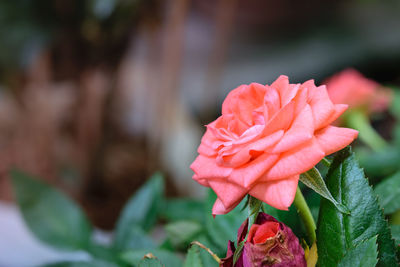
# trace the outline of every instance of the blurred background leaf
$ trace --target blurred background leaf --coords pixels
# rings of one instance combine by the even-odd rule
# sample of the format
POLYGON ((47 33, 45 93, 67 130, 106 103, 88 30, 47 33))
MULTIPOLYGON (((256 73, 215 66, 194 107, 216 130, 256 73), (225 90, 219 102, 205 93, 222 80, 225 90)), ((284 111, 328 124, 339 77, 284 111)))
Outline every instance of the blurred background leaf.
POLYGON ((204 222, 204 201, 194 199, 184 198, 168 198, 163 201, 164 206, 160 211, 160 217, 164 218, 169 221, 186 220, 193 220, 199 222, 204 222))
POLYGON ((200 255, 200 249, 196 246, 191 246, 189 249, 183 266, 186 267, 203 267, 205 266, 202 261, 200 255))
POLYGON ((375 192, 379 198, 379 202, 384 211, 384 214, 390 214, 395 212, 400 209, 400 172, 399 172, 387 178, 378 184, 375 188, 375 192))
POLYGON ((108 262, 99 260, 91 260, 93 261, 81 262, 78 261, 74 262, 63 262, 51 264, 44 265, 41 267, 116 267, 119 265, 112 263, 108 262))
POLYGON ((246 211, 240 211, 246 201, 245 199, 232 211, 225 215, 217 215, 214 219, 211 214, 212 208, 217 197, 215 193, 209 188, 208 195, 204 214, 206 221, 206 227, 207 233, 212 241, 217 245, 220 251, 219 253, 226 250, 229 240, 236 242, 237 236, 237 232, 240 226, 245 220, 247 217, 246 211))
POLYGON ((391 228, 392 235, 395 241, 396 246, 398 247, 400 244, 400 225, 392 225, 391 228))
POLYGON ((82 210, 66 196, 48 185, 41 182, 27 174, 17 170, 13 170, 11 174, 15 192, 19 207, 26 223, 35 236, 47 244, 61 249, 76 250, 84 250, 88 249, 90 242, 92 227, 82 210))
POLYGON ((203 229, 201 224, 195 222, 189 221, 176 221, 178 222, 173 222, 166 225, 165 228, 168 237, 174 247, 186 249, 191 242, 196 239, 203 229))
POLYGON ((144 258, 139 262, 138 267, 161 267, 163 266, 160 261, 159 259, 155 258, 144 258))
POLYGON ((139 250, 135 250, 124 252, 121 257, 125 262, 134 266, 138 266, 143 258, 145 254, 151 253, 161 262, 162 266, 181 266, 182 264, 182 260, 172 252, 166 250, 154 249, 137 249, 139 250))
MULTIPOLYGON (((144 186, 143 186, 133 195, 124 208, 117 223, 114 244, 116 248, 120 250, 130 248, 132 245, 140 247, 140 244, 136 243, 140 234, 140 230, 132 230, 136 227, 140 228, 144 230, 148 230, 152 228, 156 222, 163 198, 164 192, 164 183, 161 174, 157 173, 149 179, 144 186)), ((146 244, 150 244, 147 240, 146 244)), ((144 242, 145 238, 142 239, 144 242)))

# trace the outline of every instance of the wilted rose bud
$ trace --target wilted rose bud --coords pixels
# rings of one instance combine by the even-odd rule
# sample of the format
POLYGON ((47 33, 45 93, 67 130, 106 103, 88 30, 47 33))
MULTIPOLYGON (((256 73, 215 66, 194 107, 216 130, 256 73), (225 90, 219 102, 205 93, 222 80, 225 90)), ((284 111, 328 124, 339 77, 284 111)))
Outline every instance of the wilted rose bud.
MULTIPOLYGON (((229 241, 227 254, 226 258, 222 259, 220 266, 225 267, 253 267, 272 266, 276 267, 293 266, 299 267, 306 266, 304 251, 300 244, 298 239, 293 233, 291 229, 284 224, 278 221, 273 217, 264 213, 259 213, 255 222, 251 227, 246 240, 241 254, 238 258, 237 262, 233 265, 233 256, 236 249, 233 242, 229 241)), ((248 226, 248 220, 246 220, 239 229, 238 234, 238 244, 246 238, 248 226)))

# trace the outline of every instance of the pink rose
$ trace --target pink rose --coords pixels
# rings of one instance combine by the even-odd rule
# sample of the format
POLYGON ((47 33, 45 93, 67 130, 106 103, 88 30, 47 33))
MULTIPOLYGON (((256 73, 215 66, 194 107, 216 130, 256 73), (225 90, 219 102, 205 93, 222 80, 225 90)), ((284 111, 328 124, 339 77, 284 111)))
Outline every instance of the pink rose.
MULTIPOLYGON (((306 261, 304 255, 304 251, 300 244, 298 239, 289 227, 278 221, 273 217, 264 213, 259 213, 255 222, 251 227, 246 241, 245 241, 243 249, 235 264, 233 264, 233 256, 236 249, 234 243, 231 241, 228 242, 228 249, 226 257, 221 259, 220 266, 223 267, 261 267, 265 266, 278 267, 285 267, 289 266, 306 267, 306 261)), ((247 233, 248 225, 248 219, 241 225, 238 231, 238 244, 243 241, 247 233)))
POLYGON ((358 132, 351 129, 335 127, 329 125, 345 111, 347 105, 338 104, 334 105, 329 98, 325 86, 316 87, 312 79, 302 84, 289 84, 288 77, 280 76, 271 86, 254 83, 247 85, 242 85, 229 93, 222 106, 222 116, 209 124, 198 149, 199 155, 190 167, 195 172, 193 179, 202 185, 213 189, 218 197, 213 207, 213 214, 225 214, 234 208, 243 198, 247 193, 278 209, 287 210, 293 201, 300 174, 308 170, 318 163, 323 157, 339 150, 351 143, 357 136, 358 132))
POLYGON ((378 112, 387 109, 392 97, 390 90, 384 88, 374 81, 366 78, 360 73, 353 69, 347 69, 333 76, 326 81, 329 96, 333 103, 339 103, 348 104, 352 108, 360 108, 364 109, 368 112, 378 112))

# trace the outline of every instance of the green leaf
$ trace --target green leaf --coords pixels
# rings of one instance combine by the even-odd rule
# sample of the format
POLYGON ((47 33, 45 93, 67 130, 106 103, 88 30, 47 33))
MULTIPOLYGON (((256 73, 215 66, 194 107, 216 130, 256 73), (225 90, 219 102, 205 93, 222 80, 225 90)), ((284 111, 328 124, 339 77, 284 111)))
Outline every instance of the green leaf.
POLYGON ((338 267, 359 267, 372 266, 376 266, 378 261, 377 256, 378 256, 377 247, 377 235, 368 240, 359 244, 355 247, 351 248, 346 254, 343 259, 339 262, 338 267))
POLYGON ((335 199, 340 203, 345 205, 350 210, 351 215, 340 213, 330 201, 322 199, 321 204, 317 229, 318 263, 321 266, 336 266, 348 250, 358 245, 363 241, 371 238, 377 235, 378 251, 379 259, 378 266, 397 266, 394 243, 391 236, 387 221, 383 218, 383 213, 378 204, 377 198, 364 175, 363 171, 359 166, 349 147, 339 152, 338 152, 329 170, 327 178, 327 186, 335 199))
POLYGON ((245 200, 244 200, 232 211, 225 215, 217 215, 214 219, 211 213, 213 205, 217 197, 214 192, 210 189, 208 192, 205 215, 206 221, 206 229, 212 240, 220 249, 226 251, 227 245, 229 240, 236 240, 237 232, 241 224, 243 223, 247 216, 247 212, 241 212, 240 207, 244 204, 245 200))
POLYGON ((75 250, 85 249, 89 246, 91 233, 91 226, 84 213, 74 202, 58 191, 34 177, 20 171, 12 170, 11 175, 14 189, 18 204, 26 224, 35 235, 37 237, 44 242, 60 249, 75 250))
POLYGON ((80 261, 60 262, 43 265, 41 266, 44 267, 118 267, 118 265, 110 262, 98 260, 99 259, 94 259, 90 261, 80 261))
POLYGON ((160 261, 156 258, 144 258, 139 262, 138 267, 163 267, 163 266, 160 261))
POLYGON ((114 244, 116 248, 121 250, 129 248, 132 240, 126 238, 131 235, 132 227, 138 227, 147 230, 151 229, 156 222, 160 205, 163 196, 164 188, 164 184, 162 176, 157 173, 138 190, 131 198, 123 209, 119 219, 118 219, 114 244))
POLYGON ((386 179, 378 184, 375 188, 375 193, 378 195, 380 204, 384 209, 384 213, 389 214, 393 213, 400 209, 400 171, 394 175, 386 179))
POLYGON ((183 267, 202 267, 204 266, 200 256, 199 248, 196 246, 191 246, 188 251, 183 267))
POLYGON ((329 191, 321 175, 318 170, 314 167, 313 168, 306 172, 300 175, 300 181, 320 195, 334 204, 339 211, 349 214, 349 211, 346 206, 343 205, 337 202, 333 197, 329 191))
POLYGON ((102 245, 94 243, 92 243, 87 250, 87 252, 89 252, 92 258, 100 261, 111 262, 117 262, 118 260, 118 256, 119 256, 116 252, 116 251, 109 247, 102 245))
POLYGON ((204 204, 202 201, 191 199, 187 199, 178 198, 174 199, 167 199, 164 208, 160 212, 160 216, 170 221, 185 220, 191 220, 203 223, 204 221, 204 204))
POLYGON ((392 225, 391 228, 392 235, 395 241, 395 243, 398 247, 400 244, 400 225, 392 225))
POLYGON ((202 225, 198 223, 190 221, 177 221, 179 222, 174 222, 166 225, 165 228, 167 235, 173 246, 178 248, 187 247, 190 243, 196 236, 200 234, 203 229, 202 225))
POLYGON ((137 266, 146 254, 151 253, 165 266, 182 266, 182 261, 177 255, 170 251, 159 249, 141 249, 139 250, 132 250, 124 252, 121 257, 123 261, 134 266, 137 266))
MULTIPOLYGON (((196 237, 196 240, 208 248, 213 252, 219 256, 220 258, 225 256, 226 254, 227 246, 222 250, 220 249, 211 241, 209 237, 204 234, 199 235, 201 236, 196 237)), ((215 266, 216 267, 219 265, 207 251, 203 249, 199 249, 200 253, 200 257, 202 262, 204 266, 211 267, 215 266)))
POLYGON ((118 239, 118 243, 115 243, 115 244, 114 248, 118 250, 137 249, 143 248, 146 249, 156 248, 157 246, 153 240, 148 236, 148 233, 138 226, 133 224, 127 231, 124 236, 122 236, 118 239))

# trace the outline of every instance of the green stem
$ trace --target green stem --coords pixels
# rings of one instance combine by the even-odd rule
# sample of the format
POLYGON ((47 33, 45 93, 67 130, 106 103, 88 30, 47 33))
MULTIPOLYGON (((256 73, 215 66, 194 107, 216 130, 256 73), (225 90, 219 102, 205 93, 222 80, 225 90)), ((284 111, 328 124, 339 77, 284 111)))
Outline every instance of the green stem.
POLYGON ((382 150, 388 146, 386 141, 379 135, 371 125, 369 120, 365 113, 361 111, 354 110, 346 116, 346 121, 348 126, 355 129, 359 131, 359 135, 360 139, 372 149, 376 152, 378 152, 382 150))
POLYGON ((248 228, 250 231, 250 228, 255 221, 257 217, 262 206, 262 202, 256 198, 255 198, 250 195, 249 196, 249 221, 248 228))
POLYGON ((313 217, 309 208, 299 187, 297 187, 295 198, 294 200, 294 204, 301 219, 306 229, 306 232, 309 240, 309 244, 310 246, 315 242, 316 238, 316 225, 314 221, 313 217))
POLYGON ((237 248, 233 256, 233 264, 234 266, 241 254, 244 246, 245 240, 247 240, 247 237, 250 231, 251 226, 254 224, 261 208, 262 208, 262 202, 256 198, 255 198, 250 195, 248 195, 248 209, 249 213, 248 218, 248 230, 246 236, 243 241, 237 243, 237 248))

